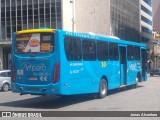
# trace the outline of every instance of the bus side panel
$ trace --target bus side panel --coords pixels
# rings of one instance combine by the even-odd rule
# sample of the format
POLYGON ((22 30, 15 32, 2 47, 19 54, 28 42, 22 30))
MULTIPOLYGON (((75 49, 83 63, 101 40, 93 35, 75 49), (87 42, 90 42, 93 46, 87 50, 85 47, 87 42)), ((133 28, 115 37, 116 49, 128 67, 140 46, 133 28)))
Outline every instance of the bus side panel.
POLYGON ((127 85, 132 85, 136 83, 136 79, 138 72, 142 71, 141 70, 141 66, 138 66, 138 63, 141 63, 137 61, 128 61, 127 64, 128 62, 127 66, 128 70, 127 68, 127 85))
POLYGON ((64 94, 75 94, 90 93, 97 92, 98 86, 98 81, 96 74, 95 76, 96 71, 91 64, 94 64, 94 61, 93 63, 81 62, 69 62, 65 61, 63 65, 66 69, 62 71, 63 75, 61 81, 62 89, 64 94), (63 84, 62 82, 63 80, 63 84))
POLYGON ((119 63, 119 61, 105 62, 106 64, 105 66, 103 61, 67 61, 64 49, 62 46, 61 55, 61 84, 61 93, 64 94, 76 94, 89 93, 93 93, 98 92, 99 88, 100 79, 104 76, 107 78, 108 82, 108 89, 110 89, 119 88, 120 84, 119 63))
POLYGON ((101 61, 68 61, 65 54, 64 41, 64 37, 65 33, 63 32, 62 31, 59 35, 60 41, 60 61, 61 65, 60 70, 60 87, 61 89, 60 94, 64 94, 68 95, 73 94, 94 93, 99 91, 99 86, 100 80, 104 75, 107 79, 108 83, 108 89, 110 89, 119 88, 120 84, 120 76, 119 61, 109 61, 105 62, 101 61))
POLYGON ((60 90, 60 94, 64 95, 79 94, 88 93, 97 92, 98 86, 97 88, 97 83, 95 84, 99 78, 97 80, 96 75, 96 73, 94 67, 93 69, 93 64, 94 66, 95 62, 91 62, 77 61, 68 61, 65 54, 64 42, 64 38, 65 32, 61 31, 59 33, 60 54, 60 83, 59 81, 61 92, 60 90))
POLYGON ((119 62, 113 62, 109 64, 105 67, 103 68, 101 62, 66 62, 68 61, 62 63, 63 68, 66 68, 65 70, 63 69, 61 72, 61 83, 62 89, 61 87, 62 93, 63 94, 76 94, 89 93, 93 93, 98 92, 99 88, 100 78, 101 80, 102 76, 106 76, 108 83, 108 89, 112 89, 119 88, 120 84, 120 80, 119 67, 117 67, 119 64, 119 62))
POLYGON ((107 70, 105 73, 106 76, 108 80, 108 87, 109 91, 111 89, 119 88, 120 84, 120 68, 119 61, 108 61, 107 64, 107 68, 106 66, 107 70))

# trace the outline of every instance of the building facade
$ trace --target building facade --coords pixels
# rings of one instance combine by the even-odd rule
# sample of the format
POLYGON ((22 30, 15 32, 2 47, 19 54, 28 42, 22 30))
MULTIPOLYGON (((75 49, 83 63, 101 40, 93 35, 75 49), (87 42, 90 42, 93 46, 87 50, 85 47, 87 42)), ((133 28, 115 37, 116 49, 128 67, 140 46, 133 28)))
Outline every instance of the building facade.
POLYGON ((139 12, 140 12, 139 6, 140 0, 0 0, 0 62, 2 63, 0 67, 7 70, 10 66, 10 62, 11 42, 12 33, 20 30, 36 28, 44 27, 57 29, 61 29, 69 31, 80 32, 89 32, 108 35, 112 35, 129 41, 141 42, 140 31, 140 16, 139 12))
POLYGON ((150 51, 153 47, 153 41, 154 39, 152 35, 153 29, 153 24, 152 9, 152 0, 140 0, 140 24, 141 38, 141 42, 144 43, 148 44, 148 49, 150 49, 150 51))
POLYGON ((152 0, 152 4, 153 18, 153 29, 154 27, 156 31, 157 30, 160 34, 160 0, 152 0))
POLYGON ((154 39, 153 46, 152 55, 151 53, 152 58, 151 56, 152 63, 151 65, 153 66, 151 67, 160 67, 160 36, 159 31, 154 28, 153 31, 153 35, 154 39))
POLYGON ((154 0, 151 2, 153 2, 152 6, 153 14, 153 29, 154 43, 153 60, 152 60, 153 62, 153 66, 156 67, 160 67, 160 1, 158 0, 154 0))
POLYGON ((111 16, 111 34, 120 38, 123 39, 136 42, 140 42, 139 29, 140 24, 139 21, 139 0, 110 0, 111 2, 111 10, 110 8, 111 16))
POLYGON ((110 0, 75 0, 75 27, 76 31, 81 32, 91 32, 95 33, 102 34, 110 35, 110 22, 111 24, 110 17, 110 0))

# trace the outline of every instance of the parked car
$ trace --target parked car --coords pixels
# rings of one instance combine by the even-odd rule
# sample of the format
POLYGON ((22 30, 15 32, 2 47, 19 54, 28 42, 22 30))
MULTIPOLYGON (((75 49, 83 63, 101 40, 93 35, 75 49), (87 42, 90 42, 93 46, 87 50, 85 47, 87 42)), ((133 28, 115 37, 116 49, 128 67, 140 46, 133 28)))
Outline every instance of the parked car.
POLYGON ((159 75, 160 77, 160 68, 151 68, 150 72, 150 76, 159 75))
POLYGON ((10 90, 11 86, 11 71, 9 70, 1 70, 0 73, 0 90, 5 91, 6 91, 10 90))

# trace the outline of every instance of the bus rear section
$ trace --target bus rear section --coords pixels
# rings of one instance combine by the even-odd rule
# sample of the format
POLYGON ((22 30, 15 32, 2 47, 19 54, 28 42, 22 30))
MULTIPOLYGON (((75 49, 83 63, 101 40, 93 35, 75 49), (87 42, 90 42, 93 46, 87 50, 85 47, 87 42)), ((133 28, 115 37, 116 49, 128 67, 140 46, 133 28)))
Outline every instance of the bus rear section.
POLYGON ((16 93, 25 94, 58 94, 59 90, 58 88, 59 72, 60 67, 59 58, 55 56, 59 53, 55 51, 58 51, 55 46, 56 42, 55 41, 55 31, 51 29, 44 30, 38 29, 40 30, 30 30, 20 31, 16 33, 13 34, 12 47, 12 91, 16 93))

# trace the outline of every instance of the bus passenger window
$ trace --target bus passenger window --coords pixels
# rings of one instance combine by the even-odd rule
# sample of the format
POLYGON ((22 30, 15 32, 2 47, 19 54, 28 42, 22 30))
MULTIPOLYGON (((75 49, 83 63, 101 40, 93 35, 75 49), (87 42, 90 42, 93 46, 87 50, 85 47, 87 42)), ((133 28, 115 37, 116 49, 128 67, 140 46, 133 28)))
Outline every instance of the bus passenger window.
POLYGON ((68 37, 68 36, 64 38, 65 53, 66 53, 67 60, 72 61, 77 61, 82 59, 81 44, 81 40, 77 38, 72 37, 68 37))
POLYGON ((135 51, 135 60, 140 60, 140 47, 133 47, 135 48, 134 53, 135 51))
POLYGON ((98 41, 97 44, 97 54, 98 60, 108 60, 108 42, 106 42, 98 41))
POLYGON ((119 59, 118 48, 118 44, 114 43, 109 43, 109 56, 110 60, 118 60, 119 59))
POLYGON ((96 45, 95 41, 87 40, 88 39, 82 41, 83 51, 83 59, 87 61, 87 60, 91 61, 96 60, 96 45))
POLYGON ((134 60, 134 46, 128 46, 127 48, 127 52, 128 60, 134 60))

